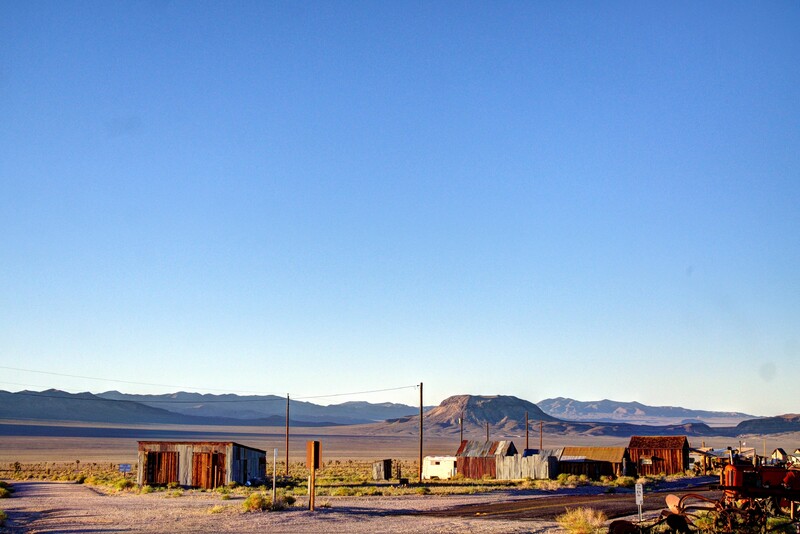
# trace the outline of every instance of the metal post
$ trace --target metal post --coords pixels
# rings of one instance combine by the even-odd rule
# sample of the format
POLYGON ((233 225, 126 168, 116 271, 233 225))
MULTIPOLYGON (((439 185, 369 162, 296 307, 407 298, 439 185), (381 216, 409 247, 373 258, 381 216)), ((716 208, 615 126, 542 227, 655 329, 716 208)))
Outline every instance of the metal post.
POLYGON ((419 423, 419 466, 418 473, 419 483, 423 482, 422 481, 423 455, 423 384, 421 381, 419 386, 420 392, 420 400, 419 423))
POLYGON ((272 502, 275 503, 276 501, 276 482, 277 466, 277 462, 278 448, 274 448, 273 461, 273 469, 272 492, 272 502))
POLYGON ((286 417, 286 426, 285 439, 286 457, 285 476, 288 477, 289 475, 289 405, 290 401, 289 394, 287 392, 286 417))

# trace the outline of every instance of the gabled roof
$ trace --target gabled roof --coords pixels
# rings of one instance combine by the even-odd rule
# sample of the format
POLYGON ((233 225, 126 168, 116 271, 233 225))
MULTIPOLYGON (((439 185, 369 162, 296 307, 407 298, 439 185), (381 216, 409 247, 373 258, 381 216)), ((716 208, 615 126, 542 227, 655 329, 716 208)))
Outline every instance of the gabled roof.
POLYGON ((560 459, 563 461, 585 461, 583 460, 617 463, 621 463, 626 454, 626 447, 564 447, 560 459))
POLYGON ((629 443, 629 449, 681 449, 685 446, 688 447, 688 441, 686 436, 632 436, 629 443))
POLYGON ((517 450, 512 441, 483 441, 463 440, 455 456, 468 457, 481 457, 504 456, 510 456, 516 454, 517 450))

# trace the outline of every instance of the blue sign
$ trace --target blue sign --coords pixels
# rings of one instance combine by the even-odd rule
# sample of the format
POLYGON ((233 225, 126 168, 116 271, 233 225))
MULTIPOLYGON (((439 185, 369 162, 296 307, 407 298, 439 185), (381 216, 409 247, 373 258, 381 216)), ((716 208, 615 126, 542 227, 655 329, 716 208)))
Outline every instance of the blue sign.
POLYGON ((131 470, 131 464, 119 464, 119 471, 123 473, 129 473, 131 470))

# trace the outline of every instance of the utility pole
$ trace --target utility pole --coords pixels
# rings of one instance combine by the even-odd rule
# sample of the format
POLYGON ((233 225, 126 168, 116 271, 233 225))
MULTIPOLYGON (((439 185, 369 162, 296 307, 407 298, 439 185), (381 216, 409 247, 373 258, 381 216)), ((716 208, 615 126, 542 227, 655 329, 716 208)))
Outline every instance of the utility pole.
POLYGON ((459 417, 460 429, 460 434, 459 447, 463 440, 463 429, 464 417, 464 413, 462 410, 461 415, 460 419, 459 417))
POLYGON ((543 421, 540 421, 540 445, 539 447, 540 453, 543 448, 543 421))
POLYGON ((422 483, 423 454, 423 384, 421 381, 419 387, 420 392, 419 425, 419 466, 418 473, 419 483, 422 483))
POLYGON ((527 410, 525 413, 525 435, 526 439, 525 444, 525 450, 529 449, 529 415, 527 410))
POLYGON ((289 394, 287 392, 286 417, 286 426, 285 439, 286 457, 285 476, 288 477, 289 475, 289 405, 290 401, 289 394))
POLYGON ((486 425, 486 441, 489 442, 489 423, 487 420, 486 425))

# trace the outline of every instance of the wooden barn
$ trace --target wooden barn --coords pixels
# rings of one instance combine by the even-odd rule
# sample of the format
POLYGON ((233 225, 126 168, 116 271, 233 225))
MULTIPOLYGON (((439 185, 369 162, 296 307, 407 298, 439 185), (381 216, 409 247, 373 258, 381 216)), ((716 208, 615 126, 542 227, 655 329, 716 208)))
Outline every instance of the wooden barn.
POLYGON ((180 442, 158 441, 138 441, 138 460, 137 481, 138 485, 166 485, 172 483, 185 487, 194 487, 210 489, 233 482, 244 484, 251 480, 261 480, 265 479, 266 463, 266 455, 265 451, 249 447, 233 442, 180 442))
POLYGON ((463 440, 456 454, 457 460, 457 473, 467 478, 480 479, 485 477, 495 479, 497 474, 496 457, 512 456, 518 453, 512 441, 481 441, 463 440))
POLYGON ((639 476, 664 474, 668 475, 684 473, 689 467, 689 455, 690 451, 687 436, 632 436, 629 443, 628 449, 631 461, 636 465, 639 476))
POLYGON ((633 465, 626 447, 564 447, 558 462, 558 472, 579 475, 586 475, 589 479, 597 480, 602 476, 630 476, 634 475, 633 465))

